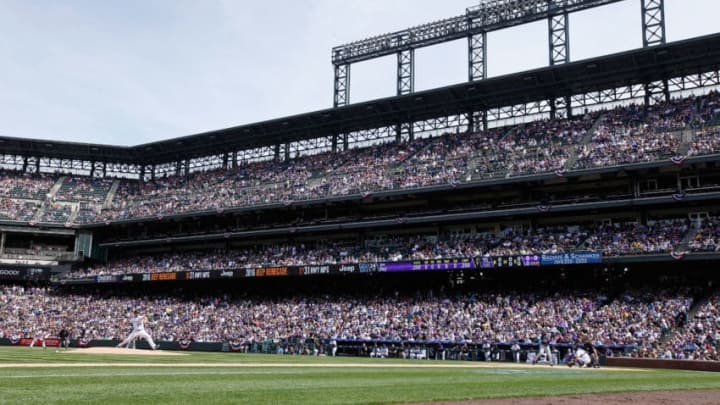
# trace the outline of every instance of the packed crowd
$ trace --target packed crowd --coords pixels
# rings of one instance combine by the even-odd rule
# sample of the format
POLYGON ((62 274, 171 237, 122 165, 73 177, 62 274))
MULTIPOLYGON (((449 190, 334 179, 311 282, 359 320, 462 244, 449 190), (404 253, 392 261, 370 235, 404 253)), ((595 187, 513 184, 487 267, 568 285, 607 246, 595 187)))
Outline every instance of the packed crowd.
POLYGON ((104 201, 113 182, 113 179, 107 179, 84 177, 67 176, 64 180, 54 197, 55 201, 65 201, 78 202, 82 201, 88 203, 100 204, 104 201))
POLYGON ((720 150, 720 127, 714 125, 713 127, 701 128, 693 132, 693 141, 688 151, 689 156, 713 154, 720 150))
POLYGON ((368 237, 361 242, 355 239, 319 239, 279 244, 275 243, 261 244, 227 250, 197 251, 186 251, 118 259, 104 264, 96 264, 84 269, 64 274, 68 278, 80 278, 92 276, 181 271, 218 270, 281 266, 364 263, 412 260, 425 260, 493 256, 552 254, 580 251, 600 251, 606 256, 650 254, 671 254, 689 232, 696 232, 697 236, 689 246, 695 250, 694 244, 715 249, 717 245, 716 218, 707 220, 705 227, 698 229, 692 228, 688 220, 670 220, 654 221, 651 226, 632 223, 620 223, 590 226, 570 225, 536 228, 532 230, 506 228, 497 233, 385 236, 368 237))
POLYGON ((107 179, 93 179, 82 177, 43 174, 15 173, 8 172, 0 175, 0 194, 4 197, 0 205, 0 218, 8 220, 33 222, 64 223, 71 218, 74 208, 69 202, 83 201, 85 205, 92 203, 99 204, 106 196, 112 181, 107 179), (54 194, 50 191, 59 180, 62 180, 54 194))
POLYGON ((670 359, 701 360, 720 360, 720 294, 715 294, 700 306, 692 319, 687 320, 685 324, 671 335, 664 344, 655 349, 648 349, 646 356, 670 359))
POLYGON ((579 119, 565 120, 550 120, 538 121, 519 127, 500 140, 501 160, 506 163, 507 176, 552 172, 558 170, 564 170, 572 152, 572 145, 577 145, 582 142, 588 131, 597 119, 597 114, 589 114, 579 119))
POLYGON ((703 221, 699 229, 694 230, 696 236, 689 242, 688 247, 695 252, 701 251, 708 252, 716 252, 720 251, 720 223, 717 218, 708 218, 703 221))
POLYGON ((471 152, 470 144, 463 141, 463 137, 456 135, 447 135, 443 137, 435 139, 423 148, 419 152, 404 160, 399 170, 392 172, 392 178, 397 179, 397 188, 404 189, 421 187, 438 184, 457 183, 462 181, 461 176, 465 174, 469 156, 471 152))
POLYGON ((40 206, 40 201, 45 199, 46 195, 53 183, 52 179, 42 175, 36 176, 28 174, 22 174, 11 172, 0 172, 0 219, 10 220, 31 221, 40 206))
POLYGON ((601 250, 606 254, 610 256, 659 253, 670 253, 677 247, 690 229, 690 224, 688 220, 667 220, 663 221, 656 221, 648 225, 633 223, 616 223, 598 226, 583 243, 587 250, 601 250))
POLYGON ((40 205, 40 204, 34 201, 18 200, 7 198, 0 200, 0 219, 9 220, 31 221, 34 217, 40 205))
MULTIPOLYGON (((633 105, 591 113, 570 119, 543 120, 471 134, 447 134, 433 138, 420 138, 409 142, 384 144, 332 153, 298 157, 286 160, 247 163, 231 168, 192 173, 188 176, 166 176, 143 182, 122 179, 109 207, 101 208, 112 186, 113 180, 70 176, 66 177, 51 201, 80 202, 96 206, 77 217, 79 222, 98 222, 131 218, 164 216, 199 210, 223 210, 231 207, 289 203, 294 201, 357 194, 363 195, 386 190, 408 189, 441 184, 454 184, 475 180, 600 167, 716 153, 720 146, 719 115, 720 97, 716 91, 705 95, 677 99, 647 107, 633 105)), ((33 176, 6 173, 0 176, 0 195, 14 199, 44 200, 54 181, 52 176, 33 176)), ((9 211, 6 216, 13 219, 26 218, 9 211)))
POLYGON ((51 203, 47 203, 45 204, 41 222, 54 223, 65 223, 69 221, 73 213, 73 207, 67 204, 55 202, 51 203))
POLYGON ((716 349, 720 316, 717 295, 703 307, 685 329, 676 321, 686 315, 693 301, 689 290, 629 290, 613 300, 598 292, 564 291, 552 293, 468 293, 452 296, 410 298, 401 296, 349 298, 315 296, 267 299, 261 298, 236 297, 228 294, 188 297, 170 296, 127 297, 101 293, 74 294, 43 288, 8 287, 0 288, 0 337, 53 335, 63 327, 69 328, 75 338, 94 339, 121 339, 128 333, 130 313, 139 308, 150 318, 149 329, 157 341, 188 339, 200 342, 258 342, 296 337, 318 337, 349 341, 436 342, 459 344, 487 342, 535 344, 540 335, 547 334, 553 344, 572 343, 590 338, 595 345, 625 346, 645 356, 663 346, 662 339, 670 336, 668 347, 683 341, 683 351, 695 352, 696 357, 718 359, 716 349), (692 350, 688 349, 689 342, 702 344, 692 350))
POLYGON ((611 302, 595 310, 587 312, 577 326, 581 329, 588 330, 593 342, 597 344, 634 345, 645 348, 654 347, 661 343, 661 338, 675 326, 677 317, 688 312, 693 301, 691 293, 686 290, 662 291, 636 290, 626 292, 611 302))
POLYGON ((646 109, 639 106, 632 106, 616 109, 607 113, 595 132, 590 144, 578 146, 576 168, 596 167, 645 162, 670 158, 683 154, 681 146, 683 142, 688 144, 686 155, 716 153, 719 140, 715 124, 718 114, 717 110, 720 97, 719 92, 713 92, 701 97, 693 96, 656 104, 646 109))
POLYGON ((44 175, 40 175, 22 174, 14 172, 0 172, 0 195, 6 198, 10 198, 24 200, 41 200, 45 199, 46 195, 54 183, 53 179, 44 175))

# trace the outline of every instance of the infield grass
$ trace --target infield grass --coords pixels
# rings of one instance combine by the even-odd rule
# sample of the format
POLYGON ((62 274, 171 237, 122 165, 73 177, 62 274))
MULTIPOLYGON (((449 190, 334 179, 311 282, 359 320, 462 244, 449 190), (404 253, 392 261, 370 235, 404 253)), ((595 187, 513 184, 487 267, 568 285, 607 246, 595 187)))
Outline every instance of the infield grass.
POLYGON ((60 352, 22 347, 2 347, 0 351, 0 404, 204 404, 378 404, 447 401, 489 398, 663 390, 720 389, 720 374, 688 371, 600 369, 569 369, 563 366, 513 367, 511 363, 478 368, 469 366, 485 366, 474 362, 369 359, 365 358, 321 358, 313 357, 190 352, 183 356, 150 357, 127 355, 98 355, 60 352), (24 367, 7 367, 11 362, 24 367), (421 366, 443 366, 427 368, 421 366))

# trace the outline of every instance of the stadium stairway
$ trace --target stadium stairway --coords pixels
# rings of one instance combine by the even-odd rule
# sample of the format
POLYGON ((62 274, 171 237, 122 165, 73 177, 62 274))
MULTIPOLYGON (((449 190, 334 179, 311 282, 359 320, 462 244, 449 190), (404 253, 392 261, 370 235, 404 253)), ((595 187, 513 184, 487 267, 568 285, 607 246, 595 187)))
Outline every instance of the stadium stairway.
POLYGON ((58 192, 62 186, 66 178, 66 176, 61 176, 50 189, 47 195, 47 201, 51 201, 55 196, 58 192))
MULTIPOLYGON (((478 151, 471 154, 468 160, 467 167, 468 167, 465 173, 462 177, 467 181, 485 179, 483 178, 505 177, 506 171, 504 170, 494 170, 491 174, 485 173, 478 175, 475 171, 480 161, 489 155, 495 153, 491 151, 489 152, 478 151)), ((499 138, 501 139, 512 135, 515 131, 519 130, 519 126, 513 126, 499 138)))
POLYGON ((472 180, 472 177, 474 172, 477 167, 477 158, 470 157, 468 160, 465 171, 461 177, 464 181, 468 181, 472 180))
POLYGON ((71 214, 68 219, 67 222, 71 224, 75 223, 79 214, 79 203, 71 205, 73 208, 71 214))
POLYGON ((108 209, 112 206, 112 202, 116 193, 118 188, 119 188, 120 180, 114 180, 107 194, 102 206, 102 209, 108 209))
POLYGON ((572 169, 576 164, 578 155, 577 154, 579 147, 585 146, 589 144, 592 140, 594 134, 598 127, 604 122, 606 118, 606 114, 601 114, 598 118, 588 130, 583 138, 579 144, 569 150, 569 157, 565 165, 565 169, 568 170, 572 169))
POLYGON ((681 138, 682 140, 678 148, 677 154, 682 156, 687 154, 689 150, 690 146, 694 140, 695 135, 693 129, 686 129, 681 132, 681 138))
POLYGON ((666 344, 673 339, 676 333, 686 324, 694 319, 700 309, 711 299, 714 294, 714 289, 711 287, 699 293, 694 299, 691 306, 687 313, 685 318, 681 323, 677 324, 667 332, 663 333, 659 341, 661 346, 666 344))
POLYGON ((53 199, 62 186, 67 176, 60 176, 56 181, 47 194, 46 199, 42 201, 40 206, 34 215, 31 221, 37 223, 42 221, 48 205, 53 199))
POLYGON ((697 234, 696 229, 692 223, 687 232, 681 241, 675 246, 674 250, 677 252, 685 252, 689 251, 689 243, 693 241, 697 234))
POLYGON ((394 172, 401 172, 403 168, 408 166, 414 156, 430 148, 438 141, 443 143, 444 137, 434 137, 429 139, 425 145, 421 148, 416 148, 412 149, 408 147, 412 145, 412 144, 419 141, 420 139, 406 143, 403 151, 405 155, 403 160, 391 166, 391 168, 399 170, 394 170, 394 172))
MULTIPOLYGON (((420 148, 413 149, 411 153, 407 152, 409 148, 404 149, 405 151, 405 155, 403 160, 390 166, 389 175, 393 178, 400 178, 404 177, 408 170, 410 168, 414 166, 414 162, 413 157, 426 150, 432 148, 437 141, 442 142, 444 138, 440 138, 436 137, 428 141, 427 144, 420 148)), ((411 141, 408 146, 413 143, 411 141)))
POLYGON ((47 204, 46 206, 47 202, 45 201, 44 200, 38 208, 33 217, 30 221, 31 224, 41 222, 46 210, 47 204))
POLYGON ((311 190, 319 186, 322 182, 324 178, 325 177, 317 177, 311 176, 311 177, 307 179, 306 185, 306 189, 311 190))

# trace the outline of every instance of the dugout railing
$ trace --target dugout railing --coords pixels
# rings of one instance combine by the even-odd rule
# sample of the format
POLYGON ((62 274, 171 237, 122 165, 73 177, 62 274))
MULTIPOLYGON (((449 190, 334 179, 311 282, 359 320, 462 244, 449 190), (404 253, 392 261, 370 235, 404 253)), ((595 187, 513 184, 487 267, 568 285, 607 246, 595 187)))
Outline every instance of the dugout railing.
MULTIPOLYGON (((255 342, 239 341, 217 342, 199 342, 191 340, 167 341, 159 341, 161 350, 220 352, 230 352, 259 354, 326 356, 343 356, 430 360, 484 361, 530 363, 539 348, 537 343, 519 343, 519 350, 513 350, 513 343, 493 343, 488 347, 483 343, 413 342, 378 340, 340 340, 312 338, 291 338, 268 340, 255 342)), ((600 355, 600 365, 608 365, 609 359, 632 358, 637 349, 635 345, 595 346, 600 355)), ((101 347, 115 347, 120 340, 93 340, 71 339, 70 348, 101 347)), ((564 343, 551 345, 553 356, 553 363, 560 364, 574 345, 564 343)), ((26 338, 6 337, 0 339, 0 346, 28 346, 32 339, 26 338)), ((59 338, 48 338, 48 347, 59 347, 59 338)), ((138 341, 136 345, 137 350, 150 349, 145 341, 138 341)), ((40 347, 38 342, 35 347, 40 347)))

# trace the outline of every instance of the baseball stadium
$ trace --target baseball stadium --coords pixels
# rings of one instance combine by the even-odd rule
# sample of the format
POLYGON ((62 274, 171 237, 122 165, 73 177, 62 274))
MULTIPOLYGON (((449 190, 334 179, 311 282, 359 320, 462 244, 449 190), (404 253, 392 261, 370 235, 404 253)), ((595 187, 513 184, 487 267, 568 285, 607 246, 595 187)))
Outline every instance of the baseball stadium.
POLYGON ((451 17, 334 47, 332 108, 132 146, 1 136, 0 150, 0 404, 241 404, 537 404, 720 403, 720 33, 668 41, 664 0, 639 0, 641 48, 571 61, 569 21, 575 14, 629 0, 484 0, 451 17), (544 67, 498 76, 488 76, 488 34, 518 25, 545 23, 548 61, 544 67), (467 80, 461 84, 416 91, 416 50, 461 40, 467 45, 467 80), (396 59, 395 96, 351 103, 351 65, 390 56, 396 59))

